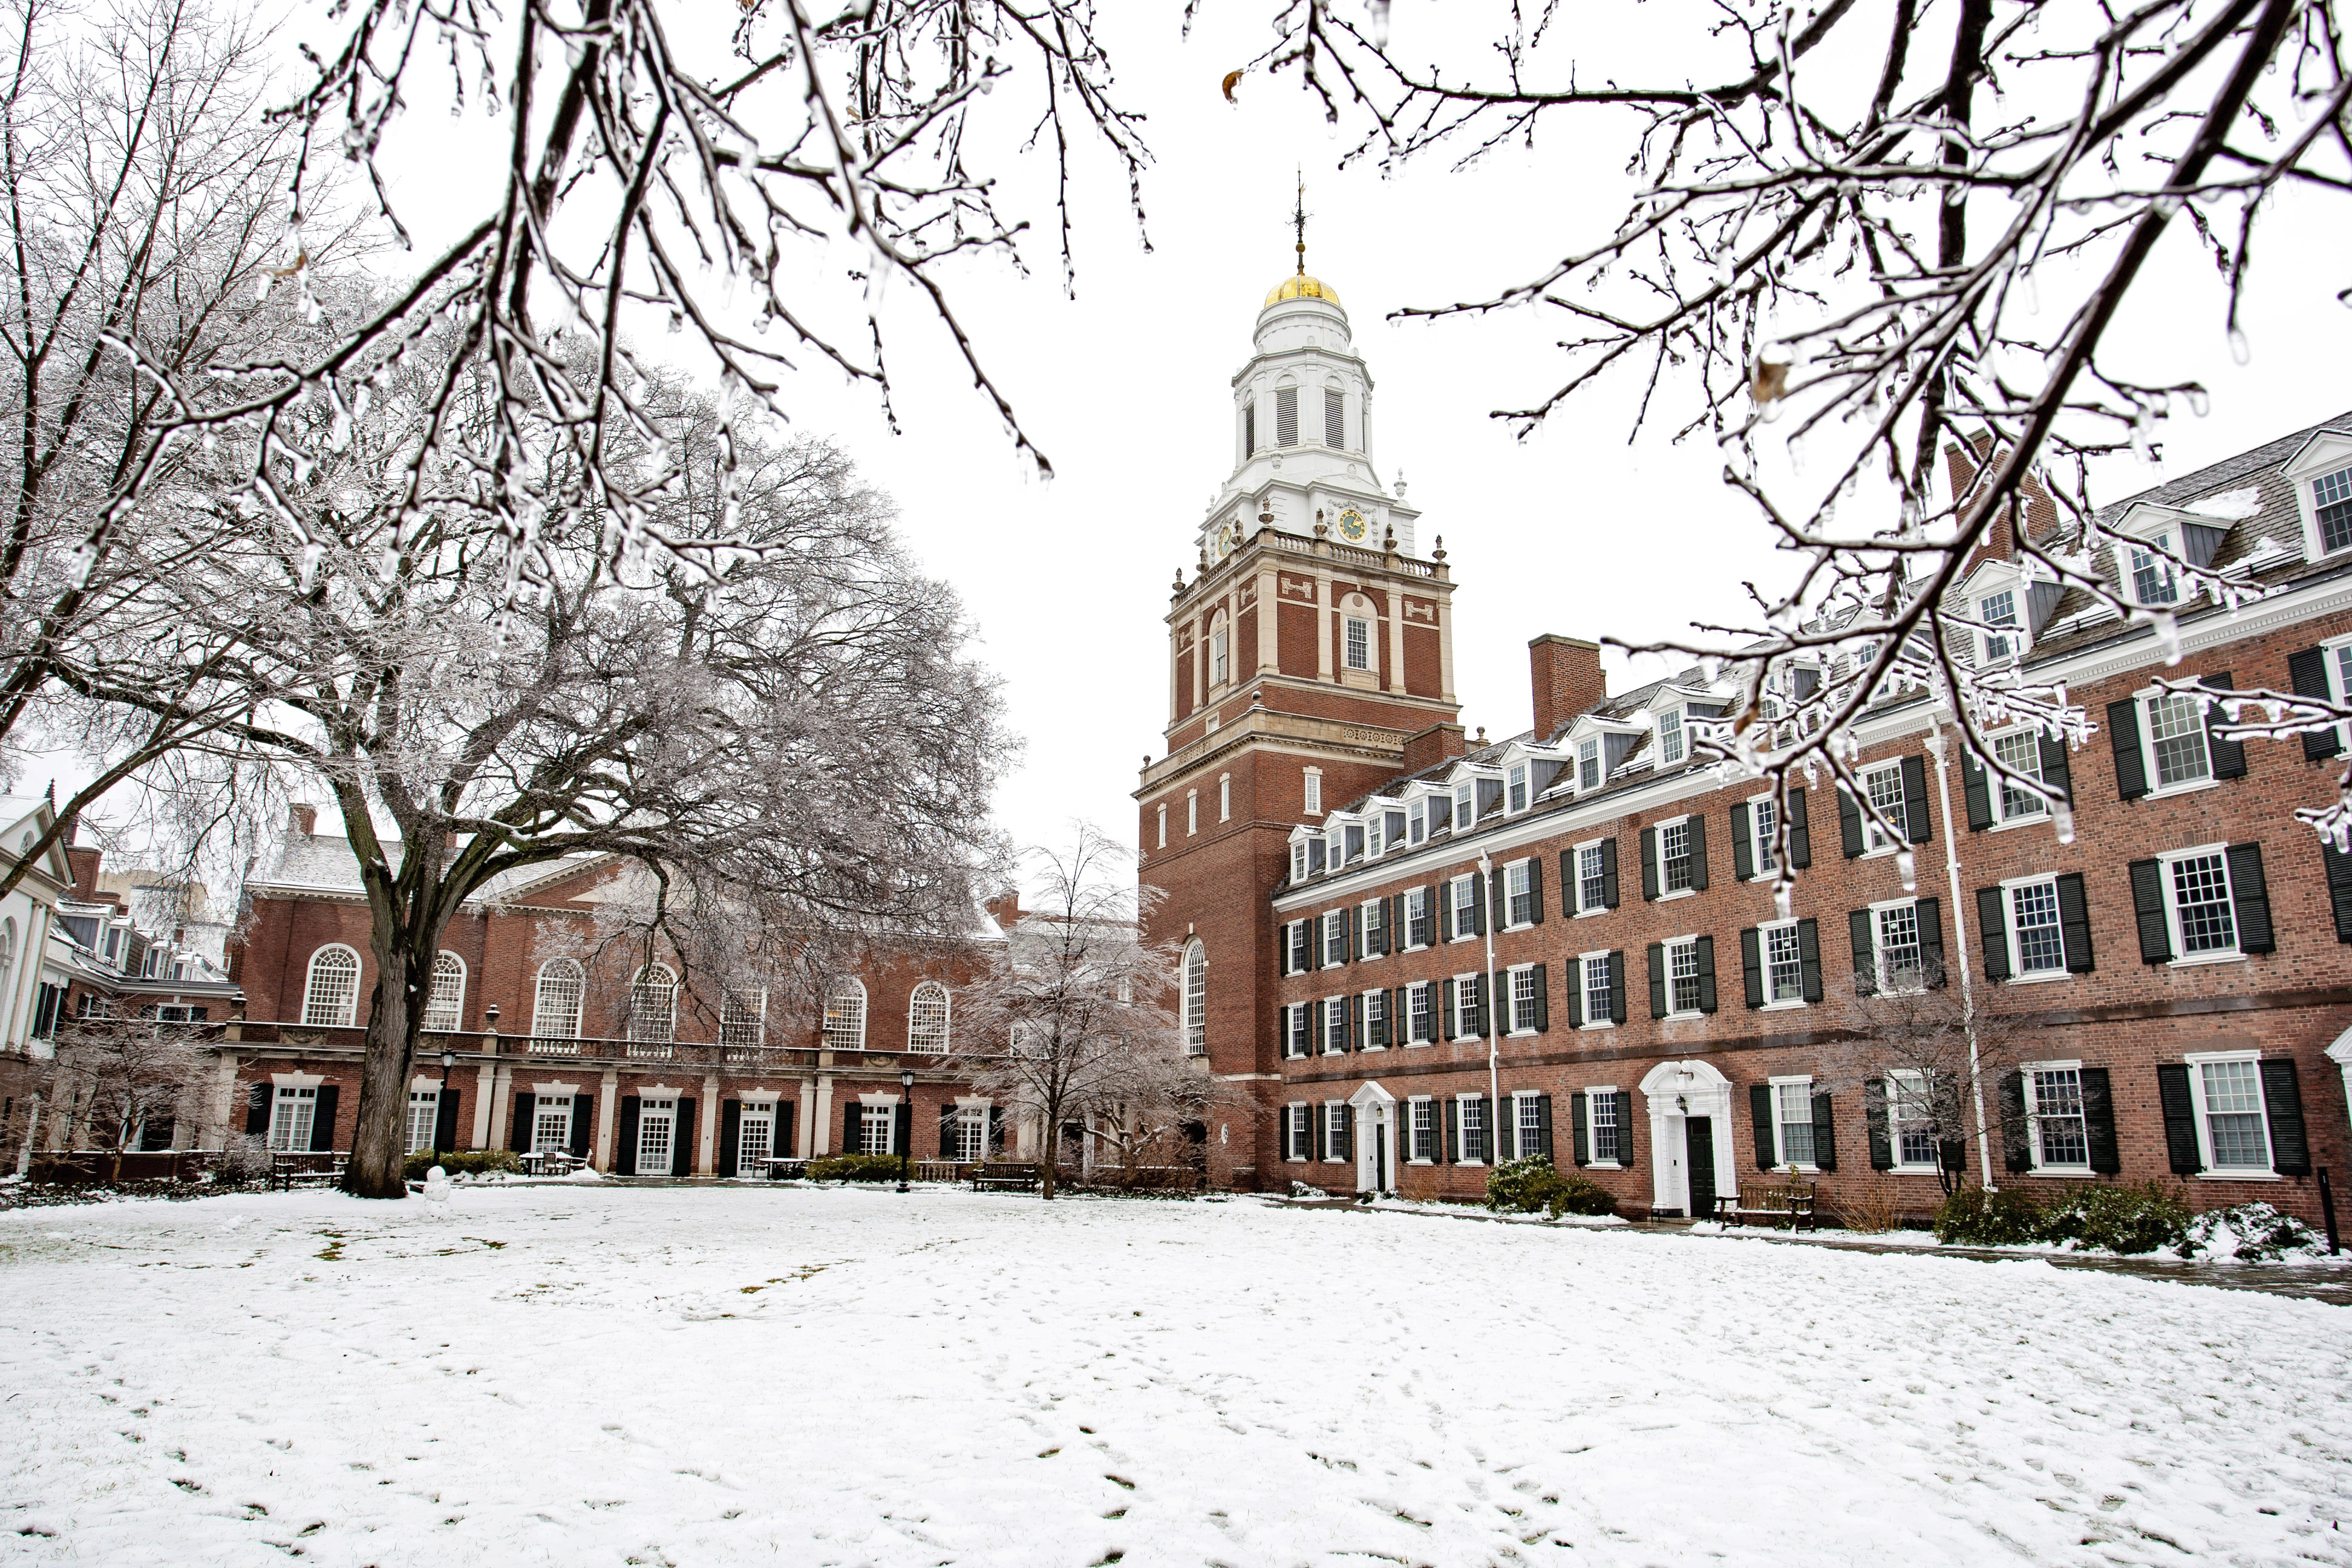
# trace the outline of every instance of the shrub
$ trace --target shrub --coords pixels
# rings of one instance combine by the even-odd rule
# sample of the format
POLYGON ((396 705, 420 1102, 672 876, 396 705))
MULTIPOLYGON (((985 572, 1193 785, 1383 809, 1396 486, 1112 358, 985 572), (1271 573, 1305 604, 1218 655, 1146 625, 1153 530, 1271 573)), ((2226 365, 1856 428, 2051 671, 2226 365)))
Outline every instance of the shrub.
POLYGON ((431 1168, 438 1163, 449 1176, 499 1173, 520 1173, 520 1156, 509 1150, 437 1152, 425 1151, 409 1155, 405 1162, 404 1174, 408 1181, 424 1181, 431 1168))
POLYGON ((896 1182, 901 1173, 902 1163, 898 1155, 858 1153, 836 1153, 812 1162, 807 1168, 809 1178, 819 1181, 896 1182))
POLYGON ((1597 1184, 1581 1176, 1570 1175, 1562 1178, 1559 1190, 1554 1193, 1546 1206, 1550 1218, 1559 1218, 1563 1213, 1589 1216, 1614 1215, 1616 1206, 1613 1195, 1597 1184))
POLYGON ((1934 1230, 1940 1244, 1976 1246, 2015 1246, 2042 1239, 2042 1209, 2030 1194, 2021 1189, 2006 1189, 1995 1192, 1978 1187, 1965 1187, 1948 1196, 1935 1216, 1934 1230))
POLYGON ((2041 1239, 2127 1255, 2147 1253, 2168 1247, 2186 1252, 2190 1212, 2179 1194, 2153 1182, 2138 1184, 2099 1184, 2079 1188, 2044 1215, 2041 1239))
POLYGON ((1489 1207, 1499 1212, 1546 1213, 1555 1219, 1565 1212, 1584 1215, 1603 1215, 1614 1214, 1615 1201, 1607 1191, 1584 1177, 1558 1172, 1545 1156, 1522 1157, 1502 1164, 1490 1173, 1487 1183, 1489 1207))
POLYGON ((2188 1250, 2205 1252, 2215 1258, 2246 1262, 2274 1261, 2289 1254, 2317 1254, 2324 1245, 2302 1221, 2283 1214, 2268 1204, 2256 1202, 2207 1211, 2193 1217, 2187 1225, 2188 1250))

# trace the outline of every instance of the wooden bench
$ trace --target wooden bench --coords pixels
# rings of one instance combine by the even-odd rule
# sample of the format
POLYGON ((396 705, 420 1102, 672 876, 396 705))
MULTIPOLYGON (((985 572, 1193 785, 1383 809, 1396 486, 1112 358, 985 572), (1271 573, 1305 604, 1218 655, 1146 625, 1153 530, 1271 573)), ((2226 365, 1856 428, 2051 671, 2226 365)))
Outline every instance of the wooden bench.
POLYGON ((289 1190, 298 1185, 334 1184, 341 1180, 349 1152, 334 1151, 286 1152, 277 1150, 270 1154, 269 1185, 272 1190, 289 1190))
POLYGON ((1817 1228, 1814 1185, 1809 1183, 1774 1182, 1741 1182, 1737 1196, 1725 1195, 1717 1197, 1716 1218, 1723 1223, 1744 1226, 1752 1223, 1798 1230, 1817 1228))
POLYGON ((973 1166, 973 1191, 1036 1191, 1041 1181, 1040 1166, 1034 1162, 987 1162, 973 1166))

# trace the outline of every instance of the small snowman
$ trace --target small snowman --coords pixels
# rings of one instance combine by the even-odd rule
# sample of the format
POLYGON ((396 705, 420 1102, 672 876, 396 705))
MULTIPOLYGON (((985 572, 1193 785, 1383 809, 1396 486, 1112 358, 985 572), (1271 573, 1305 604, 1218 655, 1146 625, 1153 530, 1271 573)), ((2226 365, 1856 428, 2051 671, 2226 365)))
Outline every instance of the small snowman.
POLYGON ((450 1213, 449 1206, 453 1187, 443 1167, 436 1164, 428 1170, 422 1193, 428 1205, 428 1214, 435 1219, 446 1219, 450 1213))

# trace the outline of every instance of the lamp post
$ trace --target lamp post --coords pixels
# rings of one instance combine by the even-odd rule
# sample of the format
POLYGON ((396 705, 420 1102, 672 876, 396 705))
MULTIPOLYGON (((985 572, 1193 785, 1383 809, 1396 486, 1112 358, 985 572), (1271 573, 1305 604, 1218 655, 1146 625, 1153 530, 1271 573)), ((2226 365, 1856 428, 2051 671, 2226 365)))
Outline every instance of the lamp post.
POLYGON ((910 1066, 901 1071, 903 1128, 901 1131, 901 1174, 897 1192, 904 1194, 909 1193, 908 1168, 914 1123, 912 1100, 915 1074, 910 1066))

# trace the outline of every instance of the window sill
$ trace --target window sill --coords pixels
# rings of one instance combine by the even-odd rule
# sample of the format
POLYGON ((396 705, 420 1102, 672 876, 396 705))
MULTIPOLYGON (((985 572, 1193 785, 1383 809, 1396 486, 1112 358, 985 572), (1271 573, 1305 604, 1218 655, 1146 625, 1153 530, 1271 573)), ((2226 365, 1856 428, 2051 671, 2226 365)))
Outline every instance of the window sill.
POLYGON ((1579 1026, 1580 1031, 1614 1029, 1617 1026, 1612 1018, 1586 1022, 1579 1026))
POLYGON ((1502 934, 1508 934, 1535 929, 1536 921, 1529 921, 1511 923, 1505 926, 1502 934))
POLYGON ((1360 1048, 1365 1052, 1383 1051, 1389 1048, 1386 1045, 1368 1045, 1360 1048))
POLYGON ((2046 810, 2034 814, 2003 818, 1992 824, 1988 830, 1993 832, 2001 832, 2015 828, 2046 825, 2051 821, 2050 814, 2046 810))
POLYGON ((1434 1164, 1433 1161, 1424 1158, 1412 1158, 1403 1162, 1409 1165, 1414 1166, 1428 1167, 1434 1164))
POLYGON ((2284 1179, 2273 1171, 2221 1172, 2209 1170, 2196 1173, 2198 1179, 2208 1181, 2245 1182, 2275 1182, 2284 1179))
POLYGON ((2088 1165, 2078 1167, 2053 1166, 2036 1168, 2025 1173, 2035 1178, 2046 1177, 2079 1180, 2091 1178, 2095 1173, 2088 1165))
POLYGON ((1589 1163, 1582 1168, 1591 1170, 1604 1171, 1621 1171, 1626 1168, 1618 1161, 1593 1161, 1589 1163))
POLYGON ((1572 918, 1580 920, 1603 915, 1611 911, 1606 906, 1578 910, 1572 918))
POLYGON ((1937 1165, 1897 1165, 1890 1168, 1885 1173, 1899 1176, 1916 1176, 1935 1177, 1940 1173, 1937 1165))
POLYGON ((1654 901, 1661 903, 1696 896, 1697 889, 1694 888, 1685 888, 1669 891, 1662 892, 1654 901))
POLYGON ((2003 983, 2008 985, 2029 985, 2070 980, 2075 977, 2071 972, 2062 970, 2052 972, 2039 972, 2028 974, 2013 974, 2003 983))
POLYGON ((2240 951, 2224 953, 2212 953, 2181 956, 2168 961, 2167 967, 2176 969, 2242 962, 2249 956, 2240 951))
POLYGON ((1426 1040, 1406 1041, 1404 1048, 1426 1048, 1436 1042, 1426 1040))
POLYGON ((1748 877, 1736 879, 1749 885, 1773 882, 1778 878, 1778 868, 1767 867, 1759 869, 1748 877))
POLYGON ((1788 1011, 1804 1008, 1810 1005, 1804 998, 1800 998, 1772 1001, 1762 1005, 1758 1010, 1766 1012, 1778 1011, 1788 1011))
POLYGON ((1507 1032, 1502 1037, 1509 1039, 1534 1038, 1539 1031, 1530 1028, 1526 1029, 1514 1029, 1507 1032))
POLYGON ((2176 784, 2151 788, 2141 799, 2153 800, 2172 798, 2217 788, 2222 781, 2210 777, 2176 784))
POLYGON ((1658 1021, 1668 1023, 1703 1021, 1709 1016, 1702 1011, 1670 1013, 1658 1021))
POLYGON ((1888 858, 1894 856, 1902 846, 1892 844, 1886 844, 1866 848, 1859 858, 1864 859, 1888 858))

